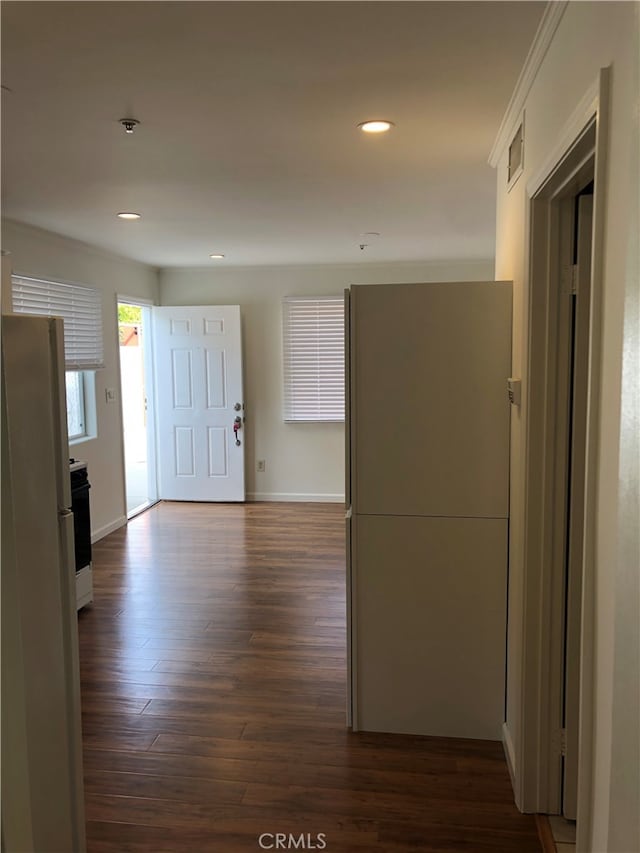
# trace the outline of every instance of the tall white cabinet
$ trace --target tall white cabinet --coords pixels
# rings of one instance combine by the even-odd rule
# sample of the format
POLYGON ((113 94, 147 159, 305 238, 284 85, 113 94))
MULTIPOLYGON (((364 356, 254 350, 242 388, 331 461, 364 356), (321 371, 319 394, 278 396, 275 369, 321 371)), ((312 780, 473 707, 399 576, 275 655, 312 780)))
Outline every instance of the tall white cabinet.
POLYGON ((509 405, 506 388, 511 362, 511 283, 506 281, 353 286, 347 293, 347 493, 348 605, 350 653, 350 718, 354 729, 490 739, 500 738, 504 704, 508 537, 509 405))

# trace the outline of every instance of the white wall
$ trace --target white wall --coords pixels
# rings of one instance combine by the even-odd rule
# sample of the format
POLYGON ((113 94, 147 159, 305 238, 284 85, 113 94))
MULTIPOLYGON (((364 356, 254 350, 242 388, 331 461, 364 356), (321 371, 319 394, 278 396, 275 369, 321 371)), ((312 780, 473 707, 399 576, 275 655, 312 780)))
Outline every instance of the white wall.
MULTIPOLYGON (((70 455, 88 461, 91 492, 92 533, 96 536, 103 535, 126 521, 121 418, 119 397, 118 340, 116 313, 116 293, 158 301, 157 271, 145 265, 118 257, 87 245, 46 231, 10 221, 2 221, 2 248, 11 252, 10 259, 14 273, 84 284, 100 289, 102 296, 103 325, 105 354, 105 368, 96 372, 97 437, 71 446, 70 455), (106 404, 105 388, 116 388, 118 398, 116 403, 106 404)), ((7 310, 6 295, 3 287, 3 310, 7 310)))
POLYGON ((492 280, 493 262, 485 260, 474 262, 338 265, 287 267, 253 267, 230 269, 165 269, 160 271, 160 297, 162 305, 217 304, 240 304, 243 321, 247 459, 247 489, 249 498, 273 500, 327 500, 342 501, 344 497, 344 430, 342 424, 284 424, 282 417, 282 349, 281 300, 284 295, 310 295, 339 294, 352 283, 390 283, 427 281, 492 280), (256 473, 256 459, 266 459, 265 473, 256 473))
MULTIPOLYGON (((611 100, 602 320, 601 401, 596 540, 596 684, 593 829, 589 850, 625 853, 640 849, 639 807, 640 803, 639 698, 640 693, 638 517, 638 165, 638 4, 634 3, 569 3, 525 103, 525 172, 509 194, 506 190, 506 152, 498 167, 496 278, 514 279, 514 375, 526 376, 526 355, 522 350, 523 295, 526 284, 525 253, 526 182, 545 162, 568 119, 604 66, 612 65, 611 100)), ((520 713, 523 535, 523 426, 515 414, 512 426, 512 480, 507 727, 517 752, 520 713)))

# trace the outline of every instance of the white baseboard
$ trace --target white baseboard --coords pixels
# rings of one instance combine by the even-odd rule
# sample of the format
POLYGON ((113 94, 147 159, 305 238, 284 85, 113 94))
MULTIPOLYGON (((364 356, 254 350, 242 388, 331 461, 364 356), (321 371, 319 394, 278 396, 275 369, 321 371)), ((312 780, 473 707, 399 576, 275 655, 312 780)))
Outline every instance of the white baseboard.
POLYGON ((127 521, 126 516, 121 516, 106 525, 93 531, 92 530, 91 539, 92 545, 110 533, 126 525, 127 521))
POLYGON ((512 740, 506 722, 504 722, 502 726, 502 742, 505 755, 513 789, 515 790, 515 774, 516 768, 515 753, 512 740))
POLYGON ((247 495, 247 501, 302 502, 315 502, 344 503, 344 494, 292 493, 279 493, 249 492, 247 495))

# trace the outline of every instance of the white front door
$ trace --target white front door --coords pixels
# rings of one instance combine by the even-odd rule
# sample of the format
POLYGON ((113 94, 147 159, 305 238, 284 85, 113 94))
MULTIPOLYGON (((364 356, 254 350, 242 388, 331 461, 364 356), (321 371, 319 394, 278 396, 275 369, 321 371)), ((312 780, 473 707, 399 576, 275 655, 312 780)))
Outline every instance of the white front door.
POLYGON ((159 497, 166 500, 209 501, 245 501, 244 466, 244 418, 240 310, 239 306, 186 306, 153 308, 156 393, 157 397, 158 463, 159 497))

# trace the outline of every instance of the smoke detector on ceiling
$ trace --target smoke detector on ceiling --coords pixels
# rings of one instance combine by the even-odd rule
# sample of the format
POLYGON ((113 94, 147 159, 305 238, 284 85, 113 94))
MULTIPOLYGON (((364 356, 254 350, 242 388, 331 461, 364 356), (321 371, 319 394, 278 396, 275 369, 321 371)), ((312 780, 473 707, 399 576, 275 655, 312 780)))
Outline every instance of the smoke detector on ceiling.
POLYGON ((120 125, 124 128, 126 134, 133 134, 134 130, 140 123, 139 121, 133 118, 123 118, 119 120, 120 125))
POLYGON ((365 232, 360 235, 359 247, 361 251, 378 241, 380 237, 380 232, 371 231, 369 232, 365 232))

